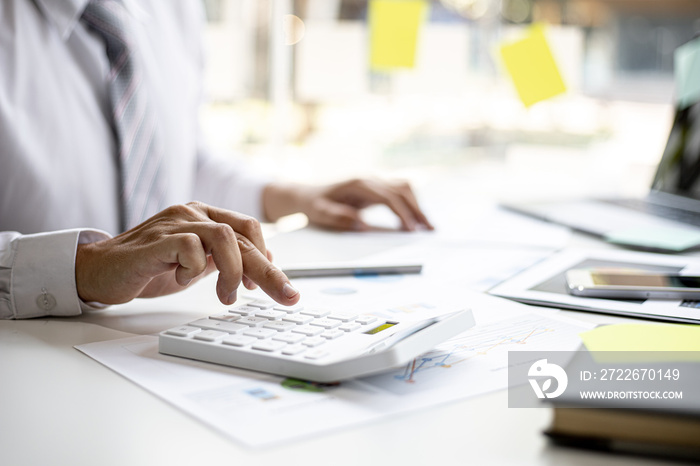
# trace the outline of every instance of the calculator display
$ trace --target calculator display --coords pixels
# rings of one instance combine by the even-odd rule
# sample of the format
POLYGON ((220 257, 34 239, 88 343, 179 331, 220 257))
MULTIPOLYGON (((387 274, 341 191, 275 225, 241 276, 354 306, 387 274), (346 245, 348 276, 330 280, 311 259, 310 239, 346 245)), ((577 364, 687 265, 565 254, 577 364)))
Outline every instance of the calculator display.
POLYGON ((387 322, 379 326, 365 332, 363 333, 373 335, 392 327, 396 325, 399 322, 387 322))

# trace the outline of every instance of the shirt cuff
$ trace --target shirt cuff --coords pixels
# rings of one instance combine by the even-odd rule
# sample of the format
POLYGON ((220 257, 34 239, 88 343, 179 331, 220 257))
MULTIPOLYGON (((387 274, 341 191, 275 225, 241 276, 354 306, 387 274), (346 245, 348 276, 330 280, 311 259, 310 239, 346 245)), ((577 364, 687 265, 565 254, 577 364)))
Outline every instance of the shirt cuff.
POLYGON ((244 189, 238 189, 236 195, 235 195, 237 199, 243 199, 243 203, 250 206, 249 209, 248 214, 261 222, 265 222, 269 221, 265 215, 263 201, 263 192, 265 188, 271 181, 271 180, 268 176, 259 174, 251 174, 244 189))
POLYGON ((94 303, 83 303, 78 296, 75 278, 75 262, 77 245, 111 238, 107 233, 96 230, 86 230, 78 229, 21 236, 17 241, 12 270, 11 289, 15 319, 20 319, 45 316, 73 316, 81 314, 82 310, 100 307, 94 303))

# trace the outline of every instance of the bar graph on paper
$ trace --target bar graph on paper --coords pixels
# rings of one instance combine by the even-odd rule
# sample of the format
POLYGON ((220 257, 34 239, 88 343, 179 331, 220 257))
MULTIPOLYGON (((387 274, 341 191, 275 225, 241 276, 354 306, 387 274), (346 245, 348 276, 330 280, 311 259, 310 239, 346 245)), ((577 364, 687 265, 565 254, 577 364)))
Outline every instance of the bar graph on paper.
POLYGON ((583 328, 563 320, 532 314, 527 314, 490 324, 477 326, 440 345, 433 350, 414 359, 400 369, 366 379, 368 383, 382 389, 399 394, 406 394, 456 383, 469 384, 469 377, 478 374, 479 380, 477 384, 481 386, 488 383, 489 377, 495 383, 503 378, 507 378, 507 352, 515 350, 575 350, 581 342, 578 336, 583 328))

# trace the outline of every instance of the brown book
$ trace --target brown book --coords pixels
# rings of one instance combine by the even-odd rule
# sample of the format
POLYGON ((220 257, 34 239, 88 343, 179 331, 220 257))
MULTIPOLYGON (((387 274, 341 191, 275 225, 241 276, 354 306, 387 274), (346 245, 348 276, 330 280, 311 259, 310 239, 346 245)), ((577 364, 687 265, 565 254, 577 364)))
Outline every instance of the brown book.
POLYGON ((561 406, 555 406, 552 424, 546 434, 558 444, 622 452, 700 460, 700 416, 696 413, 669 412, 660 410, 646 410, 603 408, 592 408, 561 406))

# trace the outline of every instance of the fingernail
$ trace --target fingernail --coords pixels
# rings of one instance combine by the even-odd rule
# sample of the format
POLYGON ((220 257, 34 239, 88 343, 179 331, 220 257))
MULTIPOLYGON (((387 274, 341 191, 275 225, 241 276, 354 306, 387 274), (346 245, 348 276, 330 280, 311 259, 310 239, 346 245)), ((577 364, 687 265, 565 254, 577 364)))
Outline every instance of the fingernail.
POLYGON ((235 290, 228 296, 228 300, 229 304, 230 304, 234 303, 237 299, 237 290, 235 290))
POLYGON ((291 298, 295 296, 300 292, 289 283, 285 283, 282 289, 283 293, 287 298, 291 298))

